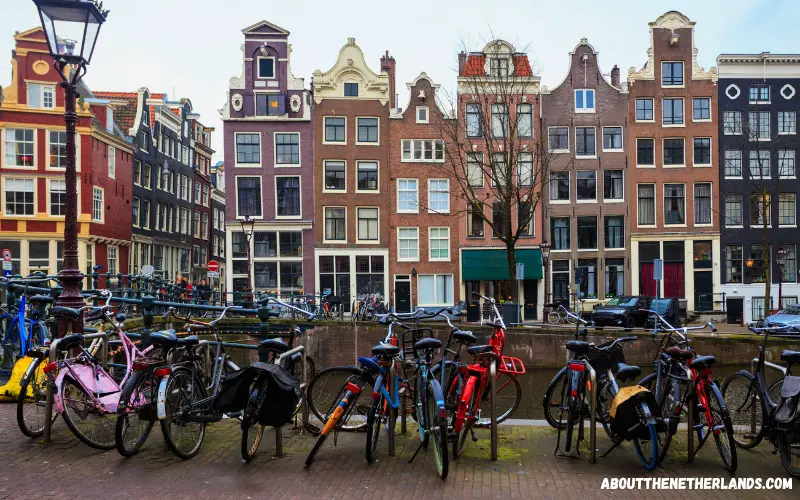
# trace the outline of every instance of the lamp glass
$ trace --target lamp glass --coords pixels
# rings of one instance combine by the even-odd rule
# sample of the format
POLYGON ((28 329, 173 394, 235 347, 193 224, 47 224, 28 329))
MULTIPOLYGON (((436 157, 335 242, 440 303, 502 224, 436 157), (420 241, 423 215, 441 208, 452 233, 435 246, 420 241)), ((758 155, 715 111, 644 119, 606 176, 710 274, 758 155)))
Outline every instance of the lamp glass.
POLYGON ((50 51, 54 58, 63 59, 72 64, 89 63, 92 57, 100 28, 105 18, 93 3, 85 0, 40 0, 36 2, 50 51))

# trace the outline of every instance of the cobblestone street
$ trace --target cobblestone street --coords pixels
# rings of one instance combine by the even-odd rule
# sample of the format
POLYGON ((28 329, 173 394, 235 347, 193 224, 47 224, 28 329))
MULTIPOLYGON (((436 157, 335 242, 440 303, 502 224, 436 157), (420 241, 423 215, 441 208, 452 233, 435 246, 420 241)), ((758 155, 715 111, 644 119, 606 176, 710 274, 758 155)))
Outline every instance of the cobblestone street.
MULTIPOLYGON (((397 438, 397 457, 388 457, 385 439, 381 443, 381 460, 369 466, 364 460, 364 434, 340 434, 335 448, 330 438, 309 471, 302 466, 314 439, 290 430, 284 431, 284 458, 274 458, 274 432, 266 432, 257 458, 248 465, 241 460, 239 450, 240 430, 236 421, 227 421, 209 426, 202 452, 192 460, 182 461, 166 449, 157 426, 139 455, 125 460, 115 451, 99 452, 78 442, 59 418, 54 431, 53 443, 49 448, 24 437, 17 428, 14 404, 0 405, 0 451, 4 459, 0 482, 0 498, 231 498, 244 499, 267 498, 350 498, 631 498, 796 498, 797 491, 606 491, 599 488, 604 477, 646 477, 630 444, 614 451, 608 458, 599 458, 596 466, 589 463, 584 447, 581 460, 553 457, 556 435, 550 428, 525 426, 500 426, 500 461, 489 461, 489 431, 478 432, 479 442, 470 444, 465 455, 452 463, 449 477, 443 482, 436 475, 430 452, 422 451, 413 464, 406 463, 418 445, 415 432, 397 438)), ((703 449, 693 464, 686 463, 685 441, 680 440, 671 447, 672 455, 655 474, 662 477, 727 477, 712 442, 703 449)), ((754 452, 739 451, 739 477, 786 477, 777 457, 763 444, 754 452)), ((597 435, 602 450, 610 443, 597 435)))

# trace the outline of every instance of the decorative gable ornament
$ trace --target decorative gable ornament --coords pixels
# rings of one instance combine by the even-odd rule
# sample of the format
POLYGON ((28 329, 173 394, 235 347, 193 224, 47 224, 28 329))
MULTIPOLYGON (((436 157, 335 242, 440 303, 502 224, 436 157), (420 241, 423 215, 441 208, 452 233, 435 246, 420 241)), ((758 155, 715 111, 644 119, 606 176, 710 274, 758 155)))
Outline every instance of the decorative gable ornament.
POLYGON ((238 112, 239 111, 241 111, 243 104, 243 99, 242 95, 237 93, 238 94, 234 94, 231 98, 231 104, 234 110, 238 112))
POLYGON ((290 107, 293 112, 299 112, 302 103, 301 99, 299 95, 292 95, 290 99, 290 107))

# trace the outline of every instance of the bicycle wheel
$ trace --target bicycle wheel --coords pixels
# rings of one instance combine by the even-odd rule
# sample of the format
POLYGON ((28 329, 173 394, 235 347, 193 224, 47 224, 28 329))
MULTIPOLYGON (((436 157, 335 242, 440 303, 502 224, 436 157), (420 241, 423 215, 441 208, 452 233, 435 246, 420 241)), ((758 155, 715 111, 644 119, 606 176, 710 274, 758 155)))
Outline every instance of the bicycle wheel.
POLYGON ((752 375, 745 372, 738 372, 728 376, 722 384, 722 396, 727 405, 733 429, 733 440, 736 445, 745 449, 749 449, 758 445, 763 438, 763 408, 760 393, 752 375))
POLYGON ((679 386, 674 383, 673 379, 665 374, 663 376, 662 386, 659 391, 656 387, 656 373, 651 373, 640 381, 638 385, 645 387, 652 393, 657 396, 658 402, 661 407, 661 416, 665 423, 665 430, 657 433, 659 448, 658 462, 661 463, 666 457, 671 443, 672 435, 668 422, 673 418, 680 418, 681 407, 680 404, 681 399, 679 386))
POLYGON ((647 428, 650 439, 633 438, 634 447, 640 461, 646 470, 653 470, 658 464, 658 439, 656 427, 655 423, 648 423, 647 428))
MULTIPOLYGON (((43 359, 35 359, 30 368, 29 376, 23 379, 18 397, 17 408, 17 423, 22 433, 28 437, 39 437, 44 433, 46 402, 46 389, 47 377, 41 370, 43 359)), ((55 415, 51 415, 52 419, 55 420, 55 415)))
MULTIPOLYGON (((510 417, 518 407, 520 403, 522 395, 521 386, 517 378, 514 374, 503 372, 498 372, 496 379, 496 393, 497 401, 496 405, 497 423, 501 423, 510 417)), ((489 408, 487 406, 487 418, 482 418, 477 421, 476 426, 482 428, 490 427, 491 423, 489 408)), ((490 400, 490 387, 487 387, 482 399, 482 405, 490 400)))
POLYGON ((566 424, 565 447, 564 449, 566 453, 571 451, 573 429, 578 418, 577 414, 579 410, 578 402, 578 398, 566 392, 564 395, 566 401, 567 417, 566 424))
MULTIPOLYGON (((733 443, 733 430, 728 409, 717 384, 713 381, 706 385, 706 394, 712 421, 707 423, 710 430, 713 433, 716 444, 724 465, 729 472, 735 472, 737 465, 737 458, 735 446, 733 443)), ((706 418, 705 413, 702 418, 706 418)))
MULTIPOLYGON (((312 378, 307 389, 307 399, 311 414, 321 422, 326 422, 336 402, 340 400, 348 380, 362 376, 362 372, 359 368, 352 366, 342 366, 338 367, 331 367, 321 371, 312 378)), ((370 399, 372 391, 365 388, 354 402, 355 408, 349 420, 341 423, 341 429, 348 431, 360 430, 366 427, 366 419, 371 403, 370 399)))
MULTIPOLYGON (((777 441, 778 449, 782 464, 786 471, 794 478, 800 478, 800 436, 795 429, 794 433, 791 428, 788 429, 781 429, 778 433, 777 441)), ((794 422, 795 427, 798 422, 794 422)))
POLYGON ((264 432, 265 426, 258 422, 258 414, 266 398, 266 390, 261 387, 254 387, 251 392, 245 409, 242 418, 241 427, 242 431, 241 446, 241 450, 242 458, 248 462, 254 458, 260 444, 264 432))
MULTIPOLYGON (((464 385, 464 389, 465 393, 462 399, 466 402, 459 401, 456 411, 464 413, 464 420, 453 444, 453 458, 456 459, 462 454, 466 446, 467 441, 467 437, 471 435, 475 419, 475 414, 477 399, 477 391, 474 386, 468 388, 469 378, 464 385)), ((476 384, 478 380, 473 377, 471 377, 476 380, 476 384)))
POLYGON ((121 394, 117 410, 117 418, 115 432, 115 441, 118 452, 125 457, 129 457, 137 453, 148 437, 157 419, 156 408, 158 381, 151 370, 134 373, 126 383, 121 394))
POLYGON ((330 433, 335 430, 339 430, 350 412, 356 399, 350 390, 345 389, 334 403, 329 416, 324 420, 325 424, 321 430, 317 441, 307 457, 305 463, 305 467, 310 467, 314 459, 330 433))
POLYGON ((186 422, 186 414, 190 412, 197 413, 202 410, 193 407, 195 403, 206 398, 207 393, 204 384, 192 375, 192 371, 185 369, 176 369, 172 374, 167 382, 165 394, 165 404, 166 416, 160 423, 165 440, 171 451, 181 458, 186 459, 193 457, 198 453, 204 438, 206 422, 186 422))
POLYGON ((562 409, 566 368, 565 366, 558 372, 550 383, 543 399, 543 408, 545 419, 552 428, 564 430, 566 427, 566 421, 561 419, 563 415, 562 409))
POLYGON ((429 423, 430 438, 433 442, 434 446, 434 452, 438 475, 443 479, 447 478, 449 465, 448 460, 448 446, 447 448, 448 437, 447 420, 438 415, 438 410, 437 401, 442 400, 441 389, 437 390, 438 382, 429 380, 427 390, 427 414, 426 419, 429 423))
MULTIPOLYGON (((569 315, 565 315, 567 316, 564 318, 567 323, 573 325, 576 323, 577 323, 577 319, 569 315)), ((572 314, 575 314, 579 316, 579 313, 575 312, 572 314)))
POLYGON ((557 324, 561 322, 561 317, 559 313, 555 311, 552 311, 548 313, 547 318, 548 323, 553 324, 557 324))
POLYGON ((65 376, 62 383, 60 395, 64 406, 63 417, 70 430, 84 443, 94 448, 102 450, 112 450, 115 446, 115 423, 110 415, 95 407, 92 397, 83 389, 81 385, 69 376, 65 376))
MULTIPOLYGON (((367 416, 366 427, 367 432, 366 447, 366 456, 367 462, 371 464, 375 460, 380 430, 382 422, 383 413, 385 409, 385 400, 382 393, 378 393, 379 395, 377 398, 373 397, 369 412, 367 416)), ((377 386, 375 390, 381 390, 377 386)))

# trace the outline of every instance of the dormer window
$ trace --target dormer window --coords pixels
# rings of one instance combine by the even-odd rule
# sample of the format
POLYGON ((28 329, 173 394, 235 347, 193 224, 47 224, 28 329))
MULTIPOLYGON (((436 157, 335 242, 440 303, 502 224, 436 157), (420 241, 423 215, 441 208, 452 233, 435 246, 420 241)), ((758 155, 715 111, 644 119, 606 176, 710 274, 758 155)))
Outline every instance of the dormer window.
POLYGON ((355 97, 359 96, 358 95, 358 83, 345 83, 344 86, 344 96, 355 97))
POLYGON ((268 79, 275 78, 275 57, 258 57, 258 78, 264 79, 268 79))
POLYGON ((429 121, 428 114, 430 109, 426 106, 417 106, 416 109, 416 123, 428 123, 429 121))
POLYGON ((33 84, 28 84, 28 104, 30 108, 49 109, 53 109, 55 106, 55 87, 51 85, 33 84))
POLYGON ((501 77, 508 76, 509 72, 509 60, 506 58, 490 58, 490 76, 501 77))
POLYGON ((114 113, 112 108, 111 107, 107 107, 106 126, 106 128, 109 132, 113 132, 114 124, 114 113))
POLYGON ((594 89, 575 89, 575 111, 578 113, 595 113, 595 93, 594 89))

